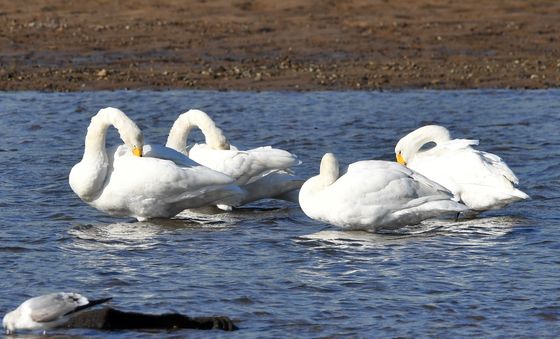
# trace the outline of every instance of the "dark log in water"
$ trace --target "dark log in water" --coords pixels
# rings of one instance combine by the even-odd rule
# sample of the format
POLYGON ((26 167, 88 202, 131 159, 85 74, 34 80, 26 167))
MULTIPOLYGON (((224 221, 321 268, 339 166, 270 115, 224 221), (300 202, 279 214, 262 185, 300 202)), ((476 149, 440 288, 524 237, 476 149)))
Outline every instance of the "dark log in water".
POLYGON ((142 329, 199 329, 203 330, 218 329, 226 331, 232 331, 238 329, 231 319, 225 316, 199 317, 191 317, 181 314, 176 313, 156 314, 148 314, 133 312, 126 312, 107 307, 105 308, 82 312, 71 318, 63 327, 70 328, 89 328, 107 330, 142 329))

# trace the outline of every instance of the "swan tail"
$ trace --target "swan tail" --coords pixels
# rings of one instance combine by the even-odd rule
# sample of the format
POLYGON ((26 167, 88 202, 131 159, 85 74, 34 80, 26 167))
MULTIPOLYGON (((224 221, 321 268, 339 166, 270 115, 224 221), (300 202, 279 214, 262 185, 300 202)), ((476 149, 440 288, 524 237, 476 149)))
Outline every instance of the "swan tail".
POLYGON ((454 214, 467 211, 470 209, 468 207, 458 202, 451 200, 437 200, 435 201, 429 201, 425 203, 418 206, 412 207, 398 211, 393 213, 396 217, 403 218, 407 219, 407 215, 414 218, 426 219, 440 216, 450 214, 454 214))
POLYGON ((260 147, 262 148, 257 148, 250 151, 251 155, 256 157, 258 161, 267 166, 267 168, 274 169, 285 169, 297 165, 301 163, 294 154, 284 150, 272 148, 268 148, 260 147))

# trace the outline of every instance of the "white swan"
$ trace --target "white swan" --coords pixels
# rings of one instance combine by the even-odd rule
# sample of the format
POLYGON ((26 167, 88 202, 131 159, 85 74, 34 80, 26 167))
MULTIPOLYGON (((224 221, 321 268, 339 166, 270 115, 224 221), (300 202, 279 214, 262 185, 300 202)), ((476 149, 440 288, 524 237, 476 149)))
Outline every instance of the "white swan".
POLYGON ((14 310, 5 315, 2 322, 5 329, 8 334, 13 333, 17 330, 35 330, 40 329, 45 330, 60 326, 65 323, 78 312, 106 302, 113 298, 107 298, 96 300, 89 300, 85 297, 77 293, 58 292, 31 298, 27 300, 14 310))
POLYGON ((396 144, 395 151, 398 162, 420 173, 444 186, 449 190, 475 213, 481 211, 501 208, 512 202, 530 198, 527 194, 514 187, 518 182, 518 178, 501 158, 493 154, 473 149, 471 145, 478 145, 478 140, 455 139, 451 140, 449 131, 444 126, 430 125, 419 128, 404 137, 396 144), (428 143, 435 143, 434 147, 425 150, 421 148, 428 143))
POLYGON ((142 220, 159 217, 164 218, 172 217, 185 209, 220 203, 237 205, 244 193, 235 185, 231 184, 235 181, 228 176, 200 165, 174 150, 155 145, 143 145, 143 136, 137 125, 121 111, 115 108, 101 109, 92 119, 86 135, 83 159, 71 169, 69 182, 72 189, 83 201, 100 210, 114 216, 130 216, 142 220), (115 151, 106 152, 105 141, 107 131, 110 126, 115 126, 125 144, 117 147, 115 151))
POLYGON ((293 192, 299 189, 304 182, 290 173, 290 167, 299 164, 296 156, 286 151, 268 146, 242 151, 230 145, 220 129, 216 126, 213 120, 203 111, 192 109, 178 116, 171 129, 167 141, 166 146, 187 155, 196 162, 234 178, 237 184, 247 192, 242 204, 266 198, 278 198, 293 201, 293 192), (190 131, 195 127, 200 129, 205 137, 206 144, 196 144, 187 149, 187 141, 190 131))
POLYGON ((395 228, 406 225, 416 224, 425 219, 451 213, 463 212, 468 209, 465 206, 452 200, 452 194, 440 185, 403 166, 393 162, 372 160, 368 161, 360 161, 349 165, 347 172, 339 177, 339 166, 334 154, 328 153, 322 157, 319 175, 311 178, 305 182, 300 191, 299 199, 301 207, 305 214, 314 219, 329 223, 347 229, 358 229, 372 231, 395 228))

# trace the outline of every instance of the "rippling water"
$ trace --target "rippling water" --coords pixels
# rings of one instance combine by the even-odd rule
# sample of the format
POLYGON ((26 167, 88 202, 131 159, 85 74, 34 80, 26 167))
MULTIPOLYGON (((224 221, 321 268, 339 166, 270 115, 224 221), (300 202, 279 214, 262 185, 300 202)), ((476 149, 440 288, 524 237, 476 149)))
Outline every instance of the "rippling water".
MULTIPOLYGON (((123 310, 153 312, 177 311, 191 315, 224 314, 236 320, 241 330, 233 333, 214 331, 135 332, 133 336, 162 337, 201 336, 249 338, 274 337, 416 337, 420 336, 459 337, 473 336, 496 337, 523 336, 552 337, 560 335, 560 98, 560 91, 503 91, 454 91, 259 93, 167 91, 62 93, 0 93, 0 270, 0 313, 5 313, 30 296, 61 290, 75 290, 91 297, 114 296, 112 305, 123 310), (148 142, 163 143, 174 118, 193 106, 208 111, 236 147, 271 145, 295 152, 303 162, 296 170, 303 177, 315 176, 322 154, 334 151, 342 165, 365 159, 393 160, 393 147, 401 136, 426 123, 446 125, 456 137, 481 139, 480 149, 501 155, 522 181, 520 187, 534 199, 463 222, 431 221, 390 234, 346 232, 307 218, 295 204, 265 201, 231 213, 180 214, 180 219, 145 222, 109 217, 81 202, 70 189, 66 179, 71 167, 81 159, 85 132, 91 116, 104 106, 118 106, 140 125, 148 142)), ((58 330, 51 333, 109 337, 109 333, 86 330, 58 330)), ((132 332, 113 332, 110 337, 130 337, 132 332)), ((118 142, 116 131, 110 131, 109 144, 118 142)))

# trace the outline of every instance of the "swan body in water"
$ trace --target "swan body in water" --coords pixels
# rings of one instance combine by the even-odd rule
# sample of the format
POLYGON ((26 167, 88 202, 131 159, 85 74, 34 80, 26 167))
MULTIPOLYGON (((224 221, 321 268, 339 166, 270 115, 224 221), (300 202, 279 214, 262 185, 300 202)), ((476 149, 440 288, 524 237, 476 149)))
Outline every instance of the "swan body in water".
POLYGON ((453 200, 452 194, 442 186, 407 168, 394 162, 370 160, 356 162, 348 166, 347 172, 339 176, 339 167, 336 157, 331 153, 327 153, 322 157, 319 175, 312 177, 305 182, 300 191, 299 198, 301 207, 305 214, 314 219, 335 225, 347 229, 355 229, 371 231, 376 231, 382 229, 392 229, 407 225, 417 224, 423 220, 434 217, 466 211, 467 207, 453 200))
POLYGON ((232 184, 235 180, 228 176, 198 164, 187 157, 171 149, 156 145, 144 145, 142 133, 135 123, 121 111, 115 108, 101 109, 92 119, 86 134, 83 159, 71 169, 69 182, 72 189, 82 200, 101 211, 116 216, 128 216, 143 220, 151 218, 169 218, 186 209, 221 203, 237 205, 244 194, 237 186, 232 184), (118 131, 124 144, 107 153, 105 146, 106 133, 110 126, 114 126, 118 131))
POLYGON ((77 293, 58 292, 31 298, 27 300, 14 310, 5 315, 2 323, 8 334, 13 333, 17 330, 45 330, 57 327, 62 325, 78 312, 111 300, 110 298, 95 300, 89 300, 85 297, 77 293))
POLYGON ((171 129, 167 141, 166 146, 184 154, 193 160, 212 169, 225 174, 235 179, 235 183, 245 190, 245 196, 242 204, 266 198, 278 198, 293 201, 295 195, 297 203, 297 194, 290 194, 299 189, 304 182, 292 174, 290 168, 300 163, 296 156, 286 151, 268 146, 242 151, 231 145, 221 131, 207 114, 200 110, 192 109, 178 116, 171 129), (192 145, 188 149, 187 144, 188 135, 193 128, 199 128, 205 136, 205 143, 192 145))
POLYGON ((437 182, 451 191, 457 198, 471 209, 472 213, 501 208, 513 202, 530 198, 527 194, 514 187, 518 182, 518 178, 503 160, 498 155, 476 150, 470 146, 478 145, 478 140, 451 139, 449 131, 445 127, 434 125, 428 125, 415 130, 399 140, 395 148, 395 152, 398 162, 412 169, 437 182), (435 147, 425 150, 421 149, 427 143, 435 143, 435 147))

